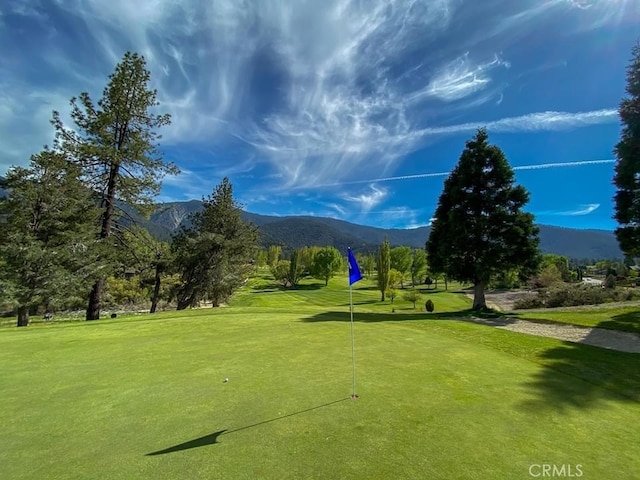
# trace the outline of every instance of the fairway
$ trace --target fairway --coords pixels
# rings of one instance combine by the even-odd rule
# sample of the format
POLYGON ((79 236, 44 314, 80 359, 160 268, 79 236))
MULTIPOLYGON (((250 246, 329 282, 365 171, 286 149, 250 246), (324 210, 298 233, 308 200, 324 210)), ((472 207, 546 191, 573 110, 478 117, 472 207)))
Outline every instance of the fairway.
MULTIPOLYGON (((578 465, 584 479, 636 478, 640 465, 636 450, 640 392, 640 356, 502 331, 461 321, 434 319, 398 301, 396 314, 365 281, 354 293, 358 400, 351 400, 351 349, 347 290, 342 279, 325 288, 308 281, 299 291, 282 291, 259 280, 250 282, 229 307, 157 314, 86 323, 76 322, 0 330, 0 384, 4 400, 0 416, 0 479, 260 478, 379 479, 402 478, 457 479, 527 479, 545 463, 575 473, 578 465)), ((430 294, 437 306, 454 311, 469 307, 463 295, 443 292, 430 294)))

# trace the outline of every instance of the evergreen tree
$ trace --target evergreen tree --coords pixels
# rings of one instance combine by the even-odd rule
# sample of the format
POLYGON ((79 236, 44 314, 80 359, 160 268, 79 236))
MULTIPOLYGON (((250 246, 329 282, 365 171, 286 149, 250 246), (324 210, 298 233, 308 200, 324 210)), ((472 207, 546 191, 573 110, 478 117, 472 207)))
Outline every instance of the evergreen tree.
POLYGON ((0 274, 4 289, 12 298, 17 308, 18 326, 26 326, 29 322, 29 312, 43 306, 47 308, 62 308, 68 305, 69 299, 78 298, 78 292, 84 292, 88 289, 90 276, 99 266, 95 261, 95 222, 98 216, 91 193, 79 182, 80 170, 61 153, 46 150, 32 157, 29 168, 13 168, 7 173, 6 184, 11 194, 0 200, 0 258, 4 264, 0 274))
POLYGON ((166 242, 162 242, 154 238, 148 231, 141 227, 134 225, 126 230, 123 235, 124 255, 124 268, 134 268, 140 277, 142 283, 153 286, 151 298, 151 302, 150 313, 155 313, 160 299, 163 275, 170 271, 172 264, 170 245, 166 242))
MULTIPOLYGON (((161 186, 160 179, 166 174, 177 173, 177 167, 163 160, 157 148, 158 135, 156 129, 170 123, 170 116, 152 113, 157 105, 157 91, 149 89, 150 74, 144 58, 135 53, 127 52, 112 74, 101 98, 96 105, 86 91, 71 100, 73 129, 64 127, 58 112, 54 112, 52 122, 56 130, 56 147, 73 156, 82 169, 82 177, 87 187, 101 195, 100 204, 102 210, 99 238, 105 240, 117 231, 119 212, 117 199, 143 212, 151 205, 152 199, 159 191, 161 186)), ((87 320, 99 319, 105 272, 96 278, 89 297, 86 315, 87 320)), ((113 246, 114 242, 104 241, 105 243, 113 246)))
POLYGON ((385 293, 389 286, 390 258, 390 246, 389 242, 386 238, 378 249, 377 262, 377 286, 381 293, 381 301, 385 301, 385 293))
POLYGON ((626 90, 628 97, 622 100, 619 107, 619 115, 622 123, 621 138, 615 149, 615 154, 617 158, 615 169, 614 184, 618 188, 614 198, 615 204, 615 218, 619 225, 615 232, 622 251, 627 255, 640 256, 640 42, 632 48, 632 59, 627 68, 626 79, 627 83, 626 90))
POLYGON ((191 216, 191 227, 183 228, 173 239, 172 248, 176 256, 176 266, 181 276, 181 282, 177 292, 177 309, 181 310, 190 307, 207 298, 212 301, 214 307, 227 300, 246 280, 252 268, 252 263, 259 247, 258 231, 255 226, 242 220, 241 215, 241 207, 234 201, 232 186, 226 176, 209 197, 203 200, 203 209, 191 216))
POLYGON ((522 186, 514 186, 514 174, 501 150, 496 146, 488 144, 488 135, 484 129, 480 129, 472 140, 468 141, 458 163, 446 181, 435 214, 435 218, 426 247, 429 265, 432 271, 444 273, 450 278, 463 282, 472 282, 475 286, 473 309, 486 309, 484 291, 493 275, 508 269, 517 268, 520 276, 524 278, 534 273, 540 261, 538 229, 534 224, 532 215, 521 210, 528 201, 528 194, 522 186))

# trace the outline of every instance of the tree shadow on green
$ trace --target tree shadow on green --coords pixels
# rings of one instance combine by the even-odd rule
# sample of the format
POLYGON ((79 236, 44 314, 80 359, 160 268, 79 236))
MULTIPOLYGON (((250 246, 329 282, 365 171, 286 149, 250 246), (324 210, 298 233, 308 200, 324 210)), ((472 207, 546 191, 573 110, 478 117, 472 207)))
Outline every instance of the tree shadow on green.
MULTIPOLYGON (((437 312, 429 313, 409 308, 406 310, 399 310, 395 313, 362 312, 358 311, 354 311, 354 321, 367 323, 378 322, 391 322, 417 320, 461 320, 474 321, 474 319, 487 320, 482 323, 491 325, 491 320, 496 319, 496 325, 506 325, 515 321, 513 314, 507 314, 499 311, 487 310, 478 311, 469 309, 447 312, 437 312)), ((302 319, 302 321, 308 322, 351 321, 350 312, 330 311, 316 314, 302 319)), ((388 307, 394 308, 392 304, 388 307)))
POLYGON ((269 293, 285 291, 311 291, 318 290, 324 288, 324 284, 319 283, 307 284, 300 284, 294 287, 289 286, 285 288, 282 284, 272 283, 273 284, 262 285, 251 287, 252 293, 269 293))
POLYGON ((148 453, 144 456, 156 456, 205 446, 218 444, 218 437, 234 433, 253 428, 285 419, 330 406, 351 399, 351 397, 346 397, 340 399, 298 411, 240 427, 230 430, 225 429, 206 435, 160 450, 148 453))
MULTIPOLYGON (((370 299, 368 300, 364 300, 354 301, 353 304, 354 306, 363 305, 368 305, 375 304, 379 303, 379 300, 374 299, 370 299)), ((340 306, 348 306, 351 304, 349 303, 342 303, 344 304, 340 304, 340 306)))
POLYGON ((630 312, 613 316, 610 320, 603 321, 598 324, 598 327, 640 334, 640 310, 636 311, 630 312))
POLYGON ((312 291, 317 290, 324 288, 326 288, 325 287, 324 283, 314 283, 310 284, 299 284, 292 288, 288 288, 284 290, 312 291))
POLYGON ((541 368, 533 378, 525 384, 532 398, 523 404, 528 408, 550 408, 560 410, 568 408, 591 408, 606 400, 635 403, 640 402, 640 354, 629 353, 578 343, 564 342, 564 345, 546 350, 537 355, 536 362, 541 364, 541 368))
POLYGON ((353 288, 353 291, 379 291, 379 288, 376 286, 367 286, 365 287, 357 286, 353 288))

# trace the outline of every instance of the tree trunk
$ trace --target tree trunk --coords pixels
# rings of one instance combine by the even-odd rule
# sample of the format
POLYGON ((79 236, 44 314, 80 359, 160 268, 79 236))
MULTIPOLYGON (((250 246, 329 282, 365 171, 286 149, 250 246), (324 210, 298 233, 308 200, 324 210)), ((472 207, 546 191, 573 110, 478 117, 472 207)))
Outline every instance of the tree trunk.
POLYGON ((188 294, 184 294, 180 295, 177 300, 177 310, 183 310, 193 305, 194 295, 194 293, 188 294))
MULTIPOLYGON (((103 214, 100 236, 101 240, 107 238, 111 235, 111 231, 114 208, 114 204, 116 191, 116 181, 119 171, 119 164, 115 163, 110 166, 106 197, 104 199, 104 203, 105 210, 103 214)), ((86 314, 86 321, 98 320, 100 315, 101 296, 104 285, 104 278, 100 278, 93 286, 89 296, 86 314)))
POLYGON ((473 309, 478 310, 487 309, 486 303, 485 296, 484 292, 486 287, 486 282, 482 281, 477 281, 474 286, 474 292, 473 309))
POLYGON ((21 327, 30 325, 29 324, 29 314, 28 307, 24 306, 20 306, 19 308, 18 306, 17 317, 17 327, 21 327))
POLYGON ((94 284, 90 293, 89 297, 88 306, 86 312, 86 321, 99 320, 100 318, 100 313, 101 295, 103 288, 104 280, 105 279, 101 278, 94 284))
POLYGON ((180 301, 178 301, 177 305, 176 310, 179 310, 178 311, 186 309, 188 306, 188 304, 184 302, 180 301))
POLYGON ((155 274, 155 280, 154 289, 150 311, 150 313, 155 313, 156 311, 159 298, 161 283, 160 268, 156 265, 155 274))
POLYGON ((445 286, 445 290, 448 290, 448 281, 446 275, 444 278, 445 286))
POLYGON ((384 302, 385 300, 385 292, 383 291, 381 291, 381 301, 384 302))

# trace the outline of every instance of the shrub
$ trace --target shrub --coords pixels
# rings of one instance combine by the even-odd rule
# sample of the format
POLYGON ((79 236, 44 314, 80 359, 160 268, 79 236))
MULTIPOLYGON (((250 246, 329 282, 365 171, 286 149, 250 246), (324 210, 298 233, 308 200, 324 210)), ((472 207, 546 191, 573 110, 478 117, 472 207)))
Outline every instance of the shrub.
POLYGON ((640 298, 640 292, 631 289, 615 288, 608 289, 590 285, 561 285, 541 291, 538 297, 526 297, 517 301, 514 305, 514 309, 535 308, 548 308, 565 307, 585 305, 595 305, 605 303, 624 301, 628 301, 640 298))
POLYGON ((412 303, 413 305, 414 310, 415 308, 416 303, 420 298, 421 296, 419 291, 415 290, 410 290, 406 292, 405 292, 403 296, 403 299, 412 303))
POLYGON ((549 287, 556 284, 563 283, 562 275, 560 271, 556 265, 550 264, 543 268, 539 274, 537 278, 537 283, 543 287, 549 287))
POLYGON ((615 288, 617 279, 615 275, 613 274, 609 274, 606 278, 604 282, 604 287, 610 289, 615 288))
POLYGON ((425 304, 425 307, 426 311, 430 313, 434 311, 434 304, 432 300, 430 299, 428 299, 425 304))
POLYGON ((397 292, 395 288, 393 287, 391 287, 386 290, 386 296, 390 299, 391 303, 393 303, 396 296, 397 296, 397 292))
POLYGON ((533 294, 521 298, 517 300, 514 304, 514 309, 525 309, 544 308, 545 306, 543 300, 540 295, 533 295, 533 294))

